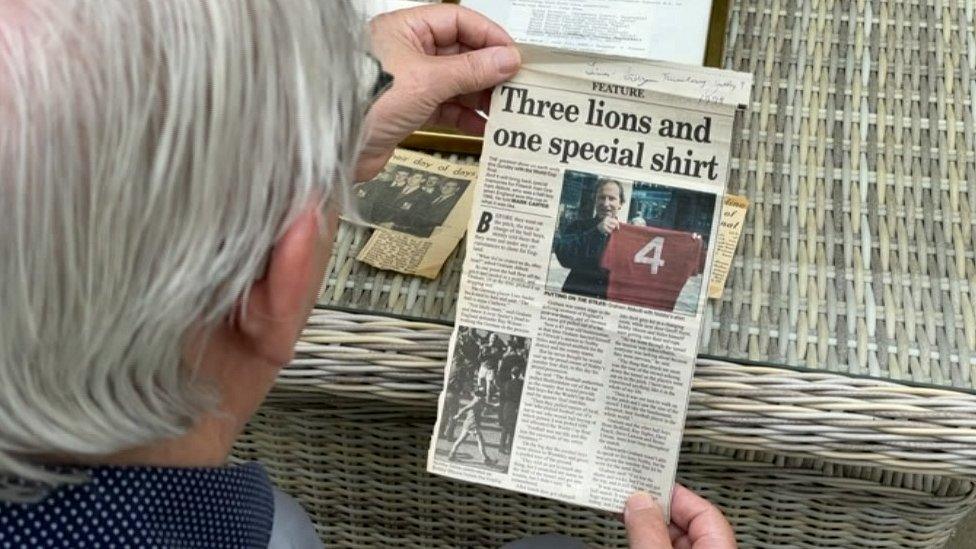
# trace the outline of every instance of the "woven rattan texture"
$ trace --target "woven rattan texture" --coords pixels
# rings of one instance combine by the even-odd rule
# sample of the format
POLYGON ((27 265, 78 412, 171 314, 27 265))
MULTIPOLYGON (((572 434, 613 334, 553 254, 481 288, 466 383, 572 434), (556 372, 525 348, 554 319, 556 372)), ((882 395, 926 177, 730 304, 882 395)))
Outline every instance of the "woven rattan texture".
MULTIPOLYGON (((492 547, 528 535, 559 532, 585 539, 596 547, 622 546, 624 540, 619 521, 609 514, 524 495, 453 481, 425 473, 424 462, 433 416, 433 407, 394 405, 378 401, 337 397, 330 400, 273 402, 261 409, 234 450, 237 459, 259 459, 268 467, 279 486, 299 499, 312 516, 328 547, 492 547)), ((721 506, 734 525, 741 547, 771 548, 776 547, 932 547, 941 545, 976 497, 972 483, 928 475, 895 475, 874 467, 845 467, 814 459, 788 458, 763 452, 726 449, 706 444, 686 444, 679 470, 681 480, 721 506)))
POLYGON ((729 190, 749 196, 753 204, 727 295, 712 311, 713 330, 702 347, 705 352, 883 377, 972 388, 976 322, 974 307, 973 213, 976 209, 976 139, 973 126, 976 101, 976 33, 972 2, 859 1, 855 2, 758 2, 735 3, 729 21, 726 66, 755 74, 752 106, 733 154, 736 158, 729 190))
MULTIPOLYGON (((707 311, 701 351, 712 355, 964 388, 976 389, 976 269, 973 232, 976 203, 976 139, 976 17, 972 1, 859 0, 827 1, 744 0, 731 3, 724 66, 756 75, 752 101, 735 135, 729 191, 748 196, 752 204, 724 297, 707 311)), ((379 272, 353 260, 368 232, 346 226, 340 233, 324 304, 452 320, 462 256, 458 250, 435 282, 379 272)))
MULTIPOLYGON (((748 366, 712 360, 699 360, 694 379, 683 440, 804 457, 815 457, 839 464, 880 467, 893 473, 915 475, 926 473, 976 478, 976 396, 951 390, 908 386, 872 379, 861 379, 825 372, 802 372, 762 366, 748 366)), ((327 395, 353 396, 385 401, 391 409, 402 404, 433 407, 441 387, 450 333, 449 326, 320 309, 313 313, 299 343, 293 363, 283 371, 271 399, 286 402, 317 399, 327 395)))

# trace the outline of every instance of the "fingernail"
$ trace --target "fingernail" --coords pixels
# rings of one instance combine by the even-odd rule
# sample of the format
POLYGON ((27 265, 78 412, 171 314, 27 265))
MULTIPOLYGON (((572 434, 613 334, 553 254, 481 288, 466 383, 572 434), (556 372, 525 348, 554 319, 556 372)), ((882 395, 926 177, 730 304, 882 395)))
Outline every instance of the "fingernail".
POLYGON ((641 511, 647 509, 657 508, 659 507, 655 499, 650 494, 641 491, 633 494, 627 501, 624 512, 624 518, 626 522, 629 513, 641 511))
POLYGON ((519 66, 520 62, 520 55, 516 47, 500 47, 495 50, 493 57, 494 62, 499 73, 504 74, 511 74, 515 73, 519 66))

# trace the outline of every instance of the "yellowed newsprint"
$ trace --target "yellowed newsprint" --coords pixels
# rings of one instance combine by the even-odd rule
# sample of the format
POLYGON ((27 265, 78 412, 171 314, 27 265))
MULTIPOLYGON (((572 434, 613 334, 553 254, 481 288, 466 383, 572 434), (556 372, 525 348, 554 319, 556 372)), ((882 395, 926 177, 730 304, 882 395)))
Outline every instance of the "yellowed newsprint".
POLYGON ((713 262, 720 246, 718 234, 729 170, 733 121, 739 106, 749 102, 751 75, 669 63, 575 54, 524 46, 522 71, 494 90, 466 243, 466 253, 438 416, 428 455, 428 471, 442 475, 620 513, 629 494, 645 490, 669 507, 713 262))
POLYGON ((719 230, 713 269, 709 285, 708 296, 711 300, 721 298, 743 226, 749 203, 746 197, 734 195, 725 195, 719 230))
POLYGON ((398 149, 381 173, 371 180, 357 184, 353 189, 360 216, 376 229, 356 259, 379 268, 432 278, 437 276, 444 262, 460 241, 466 229, 474 192, 474 179, 477 174, 477 165, 459 164, 410 150, 398 149))

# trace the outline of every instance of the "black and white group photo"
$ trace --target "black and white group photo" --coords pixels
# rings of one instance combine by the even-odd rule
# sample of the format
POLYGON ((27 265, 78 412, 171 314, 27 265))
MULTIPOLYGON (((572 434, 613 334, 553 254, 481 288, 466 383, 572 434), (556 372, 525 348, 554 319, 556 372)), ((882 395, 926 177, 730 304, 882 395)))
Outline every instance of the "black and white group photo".
POLYGON ((443 224, 469 184, 467 180, 450 178, 434 173, 389 162, 375 178, 355 185, 354 189, 358 210, 364 221, 379 226, 421 237, 429 237, 437 227, 443 224))
POLYGON ((444 397, 436 446, 436 459, 507 473, 518 416, 531 340, 525 337, 462 326, 459 329, 444 397))

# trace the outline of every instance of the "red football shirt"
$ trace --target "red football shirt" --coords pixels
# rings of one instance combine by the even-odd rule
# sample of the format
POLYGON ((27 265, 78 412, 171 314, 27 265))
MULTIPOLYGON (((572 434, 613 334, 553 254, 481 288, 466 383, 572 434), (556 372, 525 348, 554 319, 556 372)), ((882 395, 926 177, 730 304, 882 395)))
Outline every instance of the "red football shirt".
POLYGON ((601 267, 609 271, 607 298, 614 301, 671 311, 688 279, 699 271, 704 253, 702 240, 687 232, 623 224, 611 234, 601 260, 601 267))

